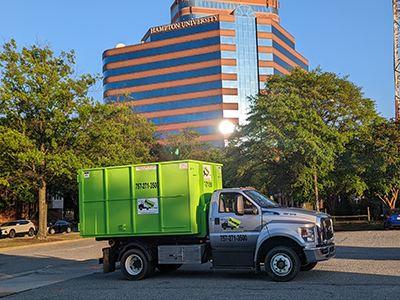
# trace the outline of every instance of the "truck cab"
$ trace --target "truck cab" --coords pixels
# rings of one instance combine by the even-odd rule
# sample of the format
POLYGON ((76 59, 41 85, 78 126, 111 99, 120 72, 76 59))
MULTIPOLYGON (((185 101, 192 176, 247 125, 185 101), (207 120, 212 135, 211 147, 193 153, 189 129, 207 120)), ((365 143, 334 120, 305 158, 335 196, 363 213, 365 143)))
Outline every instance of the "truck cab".
POLYGON ((213 266, 221 268, 252 268, 259 270, 262 263, 266 271, 273 279, 280 281, 290 280, 296 276, 299 270, 312 269, 318 261, 325 260, 335 255, 333 229, 329 215, 309 210, 294 208, 285 208, 252 189, 221 189, 214 192, 211 202, 209 220, 211 249, 213 266))

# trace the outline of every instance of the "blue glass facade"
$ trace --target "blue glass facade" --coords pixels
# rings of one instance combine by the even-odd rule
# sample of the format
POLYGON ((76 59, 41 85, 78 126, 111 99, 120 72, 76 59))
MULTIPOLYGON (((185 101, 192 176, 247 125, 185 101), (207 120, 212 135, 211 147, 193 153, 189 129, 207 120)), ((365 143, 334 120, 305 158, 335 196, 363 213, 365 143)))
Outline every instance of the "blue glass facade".
POLYGON ((222 96, 215 96, 213 97, 209 97, 192 99, 188 100, 178 101, 148 105, 139 106, 138 108, 135 108, 135 112, 140 113, 145 113, 177 109, 193 107, 207 105, 222 103, 222 96))
POLYGON ((103 65, 110 63, 123 61, 151 56, 176 52, 184 50, 190 50, 202 47, 219 44, 221 39, 218 37, 213 37, 215 38, 210 38, 178 44, 160 47, 158 48, 148 49, 140 51, 127 53, 103 58, 103 65))
POLYGON ((143 64, 127 67, 117 68, 109 70, 104 71, 104 77, 108 77, 133 73, 154 70, 171 67, 179 66, 183 66, 189 64, 203 62, 221 58, 221 52, 212 52, 209 53, 184 57, 162 61, 153 62, 151 63, 143 64))
POLYGON ((235 14, 236 35, 237 41, 236 46, 238 73, 238 82, 239 86, 238 90, 240 123, 245 122, 249 105, 248 97, 252 95, 258 94, 259 90, 258 77, 259 79, 258 70, 257 46, 256 17, 254 11, 248 6, 241 6, 236 9, 235 14))
MULTIPOLYGON (((131 93, 130 96, 133 100, 140 100, 150 98, 155 98, 163 96, 167 96, 198 92, 209 90, 218 89, 222 88, 222 81, 216 81, 212 82, 209 82, 183 86, 168 88, 154 90, 144 91, 146 92, 131 93)), ((118 102, 119 96, 105 97, 106 102, 110 103, 111 102, 118 102)))
POLYGON ((221 2, 217 1, 189 0, 172 5, 171 17, 175 23, 150 29, 144 38, 144 43, 127 47, 107 50, 103 56, 104 82, 104 98, 107 103, 119 101, 121 93, 128 93, 135 104, 134 111, 143 115, 155 124, 158 132, 174 133, 189 126, 195 126, 202 136, 202 140, 213 141, 217 145, 227 136, 222 135, 219 126, 224 119, 236 124, 245 122, 249 105, 248 97, 257 94, 264 86, 264 80, 270 75, 288 73, 289 69, 299 65, 308 71, 308 62, 296 52, 294 40, 279 24, 277 0, 272 6, 258 4, 264 2, 256 0, 248 1, 233 0, 221 2), (217 9, 221 10, 221 15, 214 15, 217 9), (194 8, 193 12, 186 8, 194 8), (273 18, 270 23, 267 18, 273 18))
POLYGON ((130 87, 135 87, 143 85, 153 84, 167 82, 171 81, 188 79, 210 75, 219 74, 221 73, 221 66, 216 66, 218 67, 213 67, 202 69, 193 70, 174 73, 167 74, 169 76, 161 75, 131 80, 128 80, 110 83, 104 85, 104 91, 115 89, 120 89, 130 87))

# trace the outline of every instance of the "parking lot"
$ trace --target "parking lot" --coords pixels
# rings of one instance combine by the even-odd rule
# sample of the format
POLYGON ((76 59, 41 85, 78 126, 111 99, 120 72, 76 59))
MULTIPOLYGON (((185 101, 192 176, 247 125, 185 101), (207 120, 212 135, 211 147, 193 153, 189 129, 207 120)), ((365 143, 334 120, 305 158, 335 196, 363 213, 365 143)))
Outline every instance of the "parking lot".
MULTIPOLYGON (((29 272, 29 276, 12 279, 3 279, 0 285, 1 289, 12 289, 13 280, 25 281, 30 290, 8 296, 7 299, 84 299, 89 298, 108 299, 123 298, 154 299, 211 299, 326 299, 377 299, 388 298, 397 299, 400 292, 400 230, 376 230, 372 231, 350 231, 336 232, 337 256, 333 259, 318 264, 313 270, 300 273, 293 281, 282 283, 272 281, 264 275, 256 275, 250 270, 210 270, 211 264, 197 265, 185 265, 177 271, 169 273, 156 272, 153 277, 141 281, 133 282, 125 280, 119 270, 104 275, 98 267, 96 259, 102 253, 99 247, 92 253, 86 253, 91 246, 86 242, 80 242, 40 247, 35 250, 31 249, 8 251, 0 255, 0 263, 3 267, 2 272, 12 278, 12 273, 8 275, 5 267, 10 264, 9 273, 19 266, 18 273, 23 273, 24 262, 29 261, 37 266, 38 272, 29 272), (66 275, 65 268, 70 272, 72 268, 82 268, 86 271, 79 278, 71 278, 66 275), (87 266, 89 260, 94 264, 89 270, 87 266), (32 288, 32 281, 37 283, 36 288, 32 288), (83 259, 85 254, 85 261, 78 262, 83 259)), ((92 241, 94 247, 99 242, 92 241)))

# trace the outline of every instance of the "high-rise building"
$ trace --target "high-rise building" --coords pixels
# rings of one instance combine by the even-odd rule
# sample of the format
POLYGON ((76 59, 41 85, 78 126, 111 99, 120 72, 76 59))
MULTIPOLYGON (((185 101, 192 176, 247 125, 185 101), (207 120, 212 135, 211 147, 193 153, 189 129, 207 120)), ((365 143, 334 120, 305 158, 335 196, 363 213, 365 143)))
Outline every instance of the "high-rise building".
POLYGON ((104 98, 106 102, 119 101, 121 94, 128 94, 135 105, 135 111, 142 114, 156 125, 156 131, 162 134, 193 126, 201 133, 200 141, 222 142, 233 125, 245 122, 249 105, 248 96, 255 95, 261 91, 268 76, 279 73, 288 73, 290 68, 299 66, 308 71, 308 61, 295 50, 295 39, 279 23, 279 2, 274 0, 212 0, 175 0, 171 8, 171 24, 163 25, 150 28, 139 44, 127 46, 119 44, 113 49, 103 52, 104 98))

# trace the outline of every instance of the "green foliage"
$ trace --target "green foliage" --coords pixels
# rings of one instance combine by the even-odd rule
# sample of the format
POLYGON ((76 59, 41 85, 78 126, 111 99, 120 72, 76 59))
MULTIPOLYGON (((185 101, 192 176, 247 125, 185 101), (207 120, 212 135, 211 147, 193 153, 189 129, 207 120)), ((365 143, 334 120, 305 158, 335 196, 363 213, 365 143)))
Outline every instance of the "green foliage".
POLYGON ((346 145, 365 130, 365 126, 378 117, 372 100, 364 98, 360 88, 343 77, 328 72, 324 72, 319 68, 308 72, 296 67, 289 75, 277 75, 271 76, 265 86, 265 91, 256 96, 251 98, 252 102, 248 124, 242 126, 236 134, 232 137, 228 154, 231 161, 227 163, 238 169, 233 180, 239 180, 244 185, 251 185, 263 190, 267 189, 271 191, 284 191, 289 197, 302 202, 313 200, 315 196, 316 186, 320 194, 327 198, 328 188, 338 185, 336 181, 342 177, 337 174, 333 176, 337 168, 336 162, 346 150, 346 145), (314 178, 316 174, 317 186, 314 178))
POLYGON ((200 133, 196 131, 194 127, 189 127, 172 134, 168 134, 165 140, 161 150, 159 150, 159 158, 161 161, 180 160, 184 160, 188 159, 204 161, 218 162, 222 162, 222 154, 221 149, 214 148, 211 143, 195 141, 200 137, 200 133))
MULTIPOLYGON (((76 191, 76 176, 78 168, 145 162, 151 158, 150 150, 155 143, 153 137, 154 129, 146 120, 134 114, 131 108, 124 105, 106 105, 98 103, 88 96, 89 89, 99 80, 99 76, 87 74, 78 76, 73 68, 75 63, 74 52, 63 52, 57 58, 48 46, 35 45, 18 52, 16 42, 13 40, 3 45, 3 50, 0 54, 0 129, 1 157, 0 185, 9 199, 10 192, 20 200, 31 201, 28 192, 35 189, 39 197, 39 235, 45 235, 46 217, 45 208, 47 184, 52 191, 64 192, 68 190, 76 191), (22 199, 14 191, 25 187, 26 199, 22 199)), ((7 198, 1 198, 7 202, 7 198)))
POLYGON ((363 174, 366 181, 367 181, 370 192, 377 196, 390 208, 394 208, 398 199, 400 184, 400 121, 397 121, 393 120, 379 120, 375 122, 369 127, 369 131, 364 135, 361 141, 365 164, 365 171, 363 174))

